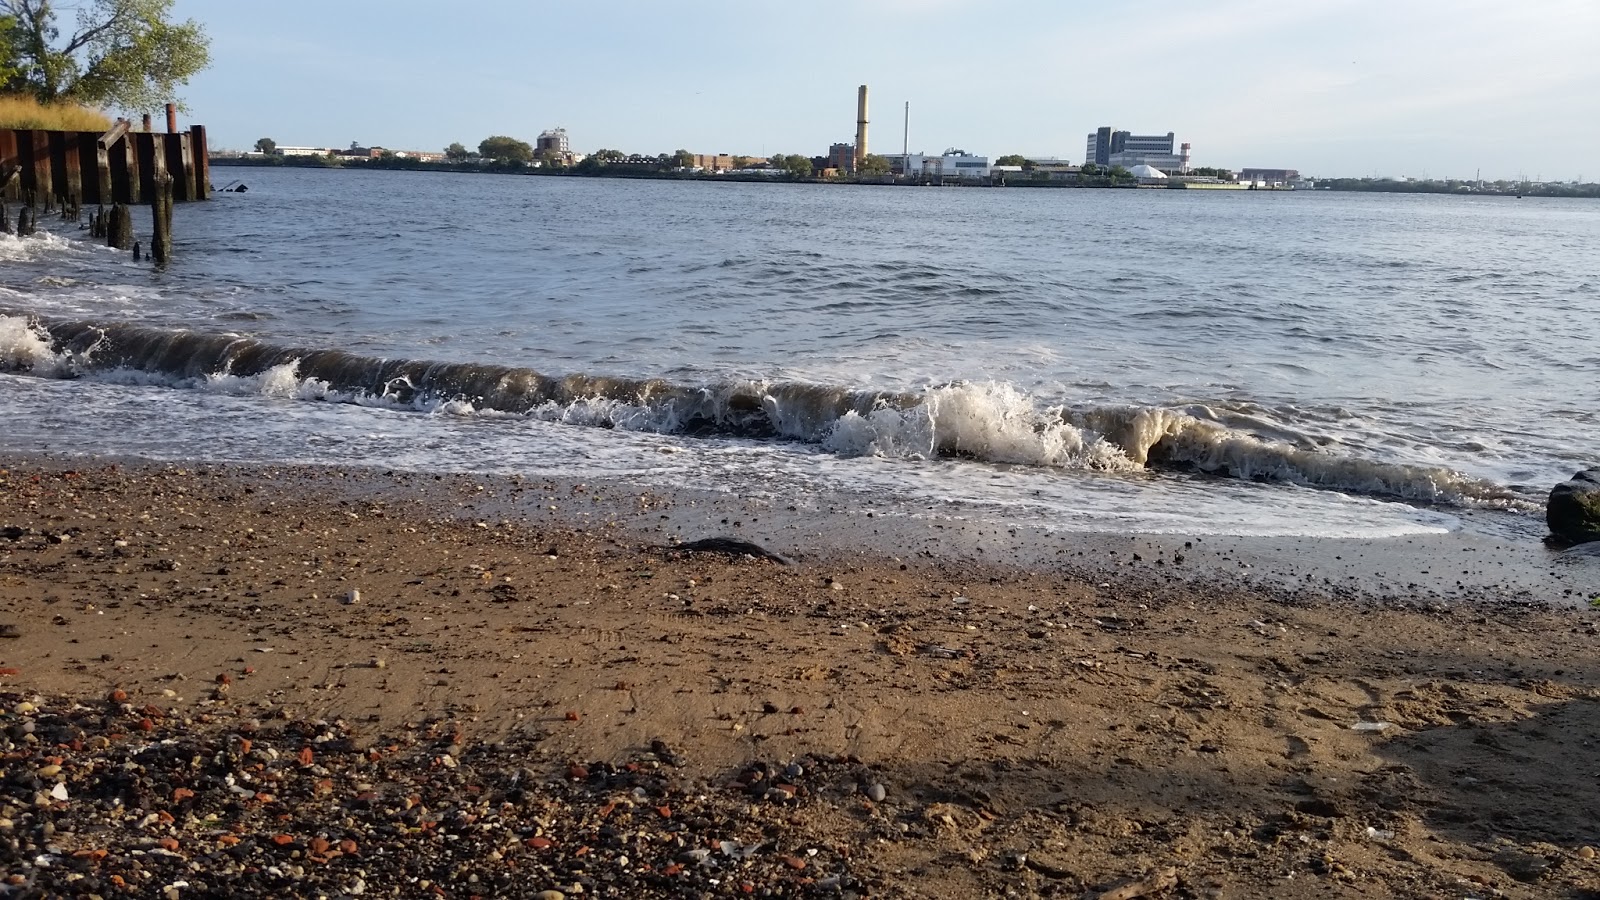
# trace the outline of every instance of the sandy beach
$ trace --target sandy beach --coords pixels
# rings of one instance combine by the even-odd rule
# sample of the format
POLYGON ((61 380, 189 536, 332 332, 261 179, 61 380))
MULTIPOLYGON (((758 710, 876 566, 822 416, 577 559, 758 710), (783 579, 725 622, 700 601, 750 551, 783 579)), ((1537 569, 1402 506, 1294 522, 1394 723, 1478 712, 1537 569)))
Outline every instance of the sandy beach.
POLYGON ((0 474, 0 784, 0 891, 15 896, 292 896, 1449 897, 1600 896, 1598 612, 1512 598, 1445 602, 1426 597, 1320 599, 1213 578, 1173 542, 1159 578, 1151 565, 1103 573, 880 552, 779 558, 681 549, 647 525, 672 515, 673 499, 631 490, 509 478, 11 457, 0 474))

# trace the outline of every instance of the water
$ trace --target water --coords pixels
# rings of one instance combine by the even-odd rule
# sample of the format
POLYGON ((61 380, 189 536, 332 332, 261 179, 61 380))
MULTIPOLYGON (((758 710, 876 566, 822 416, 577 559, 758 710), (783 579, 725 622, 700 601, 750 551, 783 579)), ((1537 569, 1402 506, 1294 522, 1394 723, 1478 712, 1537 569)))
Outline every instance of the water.
POLYGON ((1539 533, 1547 488, 1590 464, 1600 409, 1599 281, 1588 252, 1600 244, 1600 204, 1577 201, 1325 194, 868 188, 235 169, 252 190, 176 209, 177 265, 158 275, 63 228, 57 236, 0 239, 0 402, 5 448, 182 459, 305 462, 612 479, 643 487, 688 487, 805 508, 864 502, 903 516, 938 514, 1048 531, 1385 537, 1474 529, 1527 539, 1539 533))

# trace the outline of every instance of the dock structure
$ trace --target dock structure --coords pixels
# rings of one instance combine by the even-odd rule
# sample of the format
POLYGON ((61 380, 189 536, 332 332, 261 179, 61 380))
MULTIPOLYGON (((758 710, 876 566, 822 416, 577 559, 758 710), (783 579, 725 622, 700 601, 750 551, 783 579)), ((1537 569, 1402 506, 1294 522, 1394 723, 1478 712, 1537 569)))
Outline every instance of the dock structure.
POLYGON ((144 205, 166 196, 162 186, 170 179, 172 203, 208 200, 211 192, 205 128, 195 124, 186 132, 163 133, 133 129, 131 121, 120 121, 105 133, 16 129, 0 129, 0 200, 23 204, 38 209, 77 210, 87 206, 144 205))

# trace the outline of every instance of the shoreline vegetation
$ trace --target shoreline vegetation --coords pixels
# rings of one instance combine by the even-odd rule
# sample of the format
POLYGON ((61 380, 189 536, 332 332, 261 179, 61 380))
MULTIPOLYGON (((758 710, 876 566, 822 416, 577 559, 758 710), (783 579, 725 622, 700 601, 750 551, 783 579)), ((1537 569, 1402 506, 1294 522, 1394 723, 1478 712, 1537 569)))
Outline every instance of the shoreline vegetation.
MULTIPOLYGON (((403 157, 350 159, 319 156, 211 156, 210 162, 213 168, 293 168, 435 172, 461 174, 510 174, 552 177, 587 177, 721 182, 858 184, 869 185, 921 185, 929 182, 886 175, 821 177, 782 172, 766 174, 732 172, 717 174, 683 171, 669 165, 651 166, 611 163, 586 168, 533 166, 519 160, 477 160, 438 162, 403 157)), ((1439 181, 1420 181, 1362 178, 1358 179, 1316 179, 1314 191, 1450 194, 1474 196, 1600 198, 1600 184, 1439 181)), ((943 186, 1030 188, 1110 188, 1135 189, 1143 187, 1133 180, 1102 175, 1079 181, 1009 178, 1000 184, 965 184, 956 179, 944 179, 943 186)))
POLYGON ((666 534, 657 516, 678 501, 623 484, 569 484, 533 478, 11 456, 0 470, 0 779, 0 877, 24 895, 279 896, 412 893, 444 896, 1125 897, 1160 895, 1295 898, 1342 896, 1581 896, 1600 889, 1600 790, 1591 774, 1600 700, 1596 612, 1508 600, 1320 600, 1206 576, 1024 569, 951 558, 907 559, 872 551, 779 560, 682 548, 676 541, 722 534, 666 534))
POLYGON ((59 103, 42 103, 30 95, 0 95, 0 128, 19 129, 88 132, 93 131, 103 132, 110 129, 112 124, 110 117, 98 110, 67 102, 59 103))

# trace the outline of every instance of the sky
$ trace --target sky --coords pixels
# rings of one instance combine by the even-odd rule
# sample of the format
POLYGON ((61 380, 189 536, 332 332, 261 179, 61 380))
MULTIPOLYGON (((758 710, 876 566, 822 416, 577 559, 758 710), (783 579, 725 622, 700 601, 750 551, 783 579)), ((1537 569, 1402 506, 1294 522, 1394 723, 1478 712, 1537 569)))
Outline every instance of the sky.
POLYGON ((1056 0, 855 0, 844 4, 600 2, 388 0, 175 0, 174 13, 201 21, 212 39, 213 64, 182 91, 191 121, 207 125, 213 147, 248 149, 262 136, 281 144, 434 150, 503 133, 531 142, 545 128, 566 127, 575 151, 822 155, 831 143, 854 141, 856 85, 870 85, 873 152, 900 152, 909 102, 909 150, 933 154, 955 147, 993 157, 1013 153, 1083 161, 1086 134, 1103 125, 1193 142, 1195 166, 1295 168, 1310 176, 1467 177, 1600 181, 1600 3, 1595 0, 1208 0, 1160 4, 1056 0))

